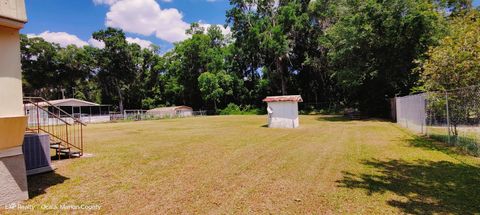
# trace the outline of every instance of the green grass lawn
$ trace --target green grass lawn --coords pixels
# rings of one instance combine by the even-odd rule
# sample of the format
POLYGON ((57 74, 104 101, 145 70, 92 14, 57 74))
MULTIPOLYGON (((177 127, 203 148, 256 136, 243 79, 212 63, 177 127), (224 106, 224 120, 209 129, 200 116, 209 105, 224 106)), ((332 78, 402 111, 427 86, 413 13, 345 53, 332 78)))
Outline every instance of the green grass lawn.
MULTIPOLYGON (((374 120, 362 121, 350 121, 337 118, 314 116, 301 116, 301 127, 297 129, 270 129, 265 127, 266 116, 223 116, 89 125, 86 130, 86 153, 91 153, 94 157, 57 161, 55 172, 29 177, 29 193, 32 198, 24 203, 39 206, 43 204, 97 204, 102 205, 100 213, 128 214, 137 213, 150 214, 157 213, 214 214, 249 213, 296 214, 300 213, 319 214, 343 214, 347 213, 370 214, 387 214, 404 213, 427 214, 440 213, 467 214, 480 213, 480 159, 457 154, 449 149, 414 136, 392 123, 374 120)), ((65 213, 59 210, 42 212, 65 213)), ((76 211, 82 213, 92 213, 87 211, 76 211)))

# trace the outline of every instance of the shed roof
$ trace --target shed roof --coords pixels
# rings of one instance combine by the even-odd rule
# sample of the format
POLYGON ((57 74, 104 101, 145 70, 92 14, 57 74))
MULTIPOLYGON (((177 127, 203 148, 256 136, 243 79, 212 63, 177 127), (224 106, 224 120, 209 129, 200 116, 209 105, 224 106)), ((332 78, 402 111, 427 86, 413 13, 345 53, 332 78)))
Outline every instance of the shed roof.
POLYGON ((163 107, 151 109, 146 112, 167 112, 179 110, 194 110, 190 107, 186 106, 175 106, 171 107, 163 107))
POLYGON ((303 102, 303 100, 301 96, 299 95, 288 95, 284 96, 269 96, 262 100, 265 102, 303 102))
POLYGON ((47 102, 39 102, 38 105, 41 106, 50 106, 50 104, 54 105, 55 106, 67 106, 80 107, 99 106, 104 106, 99 104, 82 100, 78 99, 71 98, 67 99, 51 100, 47 102))

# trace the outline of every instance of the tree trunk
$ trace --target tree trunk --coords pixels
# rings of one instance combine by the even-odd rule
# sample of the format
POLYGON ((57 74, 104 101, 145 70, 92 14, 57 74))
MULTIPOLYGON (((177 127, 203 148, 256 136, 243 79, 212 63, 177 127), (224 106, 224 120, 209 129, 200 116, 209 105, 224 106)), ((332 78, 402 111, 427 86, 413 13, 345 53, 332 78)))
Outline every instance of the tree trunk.
POLYGON ((285 56, 281 56, 276 59, 276 66, 277 72, 280 77, 281 83, 281 89, 282 95, 286 95, 287 93, 287 84, 285 78, 286 73, 286 69, 285 56))
POLYGON ((214 101, 214 108, 216 114, 217 112, 217 104, 216 100, 212 100, 214 101))
POLYGON ((117 93, 119 97, 119 109, 121 114, 123 114, 124 110, 123 102, 123 98, 120 86, 119 85, 117 81, 117 93))

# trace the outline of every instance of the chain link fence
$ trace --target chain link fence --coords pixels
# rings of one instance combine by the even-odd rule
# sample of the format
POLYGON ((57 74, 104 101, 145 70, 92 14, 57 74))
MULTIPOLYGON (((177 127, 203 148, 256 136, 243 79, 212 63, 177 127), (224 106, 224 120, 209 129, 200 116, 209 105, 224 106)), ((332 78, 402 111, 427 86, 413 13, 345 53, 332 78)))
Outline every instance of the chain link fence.
POLYGON ((404 127, 409 129, 417 133, 426 133, 427 128, 426 119, 426 93, 421 94, 413 95, 402 97, 396 97, 396 112, 397 118, 396 116, 397 123, 404 127))
POLYGON ((430 92, 415 95, 395 98, 397 123, 415 132, 424 134, 431 138, 445 143, 451 146, 456 146, 468 153, 476 156, 480 156, 480 86, 473 86, 454 90, 430 92))
POLYGON ((133 121, 149 120, 168 119, 178 118, 193 117, 205 116, 207 115, 207 111, 203 110, 197 111, 191 111, 191 114, 186 115, 182 114, 165 114, 163 115, 148 113, 147 110, 142 110, 138 109, 140 110, 125 110, 123 114, 119 112, 114 112, 110 113, 110 121, 130 120, 133 121))

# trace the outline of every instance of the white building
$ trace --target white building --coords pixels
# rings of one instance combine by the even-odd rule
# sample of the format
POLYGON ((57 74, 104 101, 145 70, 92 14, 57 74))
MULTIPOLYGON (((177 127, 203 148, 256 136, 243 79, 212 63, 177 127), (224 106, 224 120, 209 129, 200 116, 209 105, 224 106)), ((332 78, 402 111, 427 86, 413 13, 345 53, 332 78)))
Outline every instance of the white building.
POLYGON ((263 101, 268 103, 267 111, 268 113, 268 127, 273 128, 295 128, 299 127, 298 108, 298 102, 303 102, 303 101, 300 95, 290 95, 286 96, 274 96, 266 97, 263 101))
POLYGON ((61 117, 61 119, 70 123, 72 122, 71 115, 84 123, 95 123, 110 122, 110 105, 102 105, 95 103, 77 99, 69 98, 70 99, 65 99, 35 102, 35 104, 31 103, 25 104, 25 114, 29 117, 28 124, 33 125, 37 123, 44 125, 52 125, 56 123, 56 118, 50 117, 48 112, 55 114, 61 117), (62 110, 62 113, 57 111, 62 110))
POLYGON ((146 112, 148 116, 149 115, 162 118, 166 118, 183 117, 189 117, 193 116, 193 110, 191 107, 185 106, 175 106, 173 107, 162 107, 149 110, 146 112))

